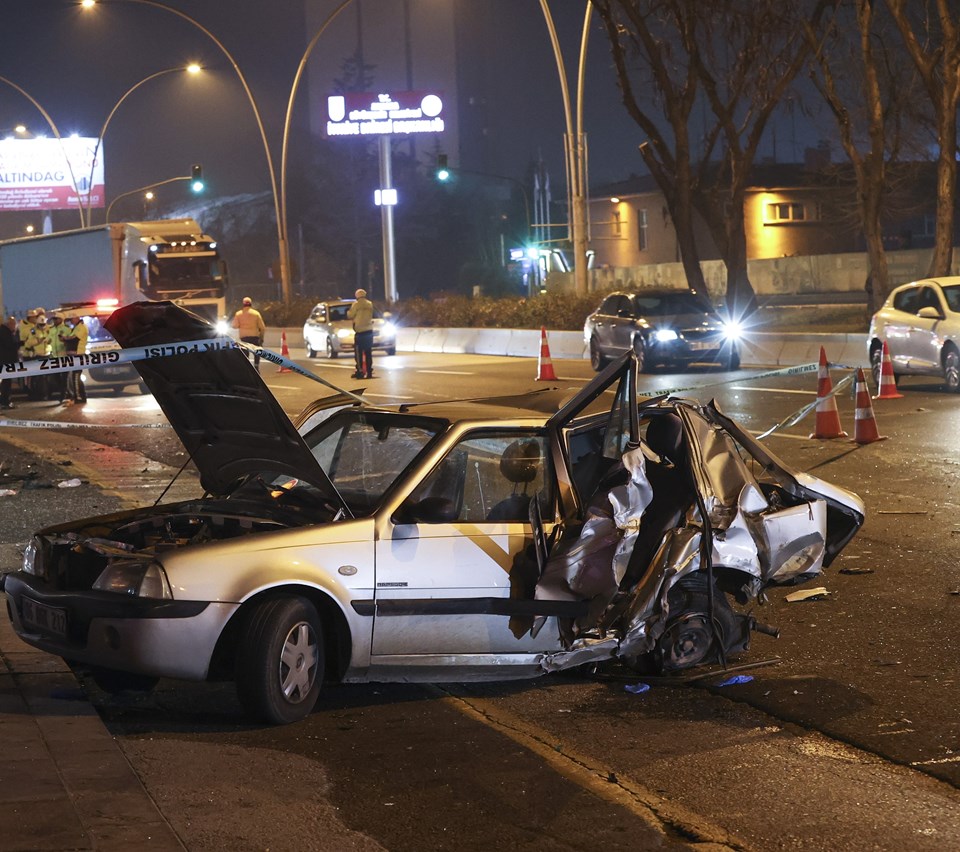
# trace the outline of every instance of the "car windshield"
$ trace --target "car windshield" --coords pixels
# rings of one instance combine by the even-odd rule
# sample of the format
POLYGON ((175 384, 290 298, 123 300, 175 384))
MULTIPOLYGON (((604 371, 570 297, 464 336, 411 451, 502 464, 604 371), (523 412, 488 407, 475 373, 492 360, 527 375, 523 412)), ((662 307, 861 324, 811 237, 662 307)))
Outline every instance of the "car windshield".
POLYGON ((689 292, 672 293, 655 295, 635 295, 634 299, 639 315, 665 316, 670 315, 704 313, 710 313, 714 310, 709 303, 701 298, 689 292))
POLYGON ((427 449, 447 425, 446 421, 400 414, 351 409, 338 412, 303 437, 307 445, 354 514, 359 517, 375 510, 392 487, 427 449))
POLYGON ((952 312, 960 313, 960 285, 951 285, 942 287, 942 290, 948 306, 952 312))
POLYGON ((88 316, 83 318, 83 322, 86 324, 88 331, 88 339, 90 343, 99 343, 104 342, 115 343, 114 339, 102 324, 102 320, 107 319, 97 316, 88 316))
MULTIPOLYGON (((348 311, 351 305, 341 305, 329 306, 328 310, 329 322, 340 322, 348 320, 348 311)), ((373 315, 376 318, 380 318, 382 315, 379 309, 374 308, 373 315)))

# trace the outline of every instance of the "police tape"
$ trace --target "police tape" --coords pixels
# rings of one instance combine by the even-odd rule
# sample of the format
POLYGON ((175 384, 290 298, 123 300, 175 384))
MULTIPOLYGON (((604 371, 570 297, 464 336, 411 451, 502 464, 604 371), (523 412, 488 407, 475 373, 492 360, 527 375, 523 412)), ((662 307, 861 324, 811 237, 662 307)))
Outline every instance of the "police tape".
POLYGON ((831 398, 837 394, 840 390, 853 382, 854 374, 851 374, 839 380, 833 387, 829 393, 823 396, 818 396, 816 400, 802 407, 763 433, 756 435, 757 440, 762 440, 777 431, 796 425, 814 409, 819 401, 831 398))
POLYGON ((99 430, 117 428, 143 428, 148 429, 171 428, 169 423, 106 423, 100 422, 96 423, 61 421, 28 420, 24 419, 0 419, 0 427, 38 428, 47 429, 55 428, 59 429, 70 428, 90 428, 99 430))
POLYGON ((229 338, 212 338, 208 339, 121 349, 113 349, 80 354, 68 354, 60 356, 44 356, 0 365, 0 378, 26 378, 35 376, 55 374, 156 358, 225 350, 238 348, 237 342, 229 338))
MULTIPOLYGON (((799 375, 818 371, 819 363, 808 363, 789 367, 772 370, 750 375, 746 380, 751 381, 770 377, 781 376, 799 375)), ((737 378, 704 384, 664 389, 653 389, 649 396, 670 395, 680 393, 703 390, 707 388, 718 387, 729 384, 738 383, 742 384, 745 380, 742 376, 737 378)))
POLYGON ((286 357, 271 350, 245 343, 241 341, 239 347, 251 354, 297 373, 324 385, 338 393, 343 394, 365 405, 370 404, 369 400, 365 400, 362 396, 339 386, 321 377, 286 357))

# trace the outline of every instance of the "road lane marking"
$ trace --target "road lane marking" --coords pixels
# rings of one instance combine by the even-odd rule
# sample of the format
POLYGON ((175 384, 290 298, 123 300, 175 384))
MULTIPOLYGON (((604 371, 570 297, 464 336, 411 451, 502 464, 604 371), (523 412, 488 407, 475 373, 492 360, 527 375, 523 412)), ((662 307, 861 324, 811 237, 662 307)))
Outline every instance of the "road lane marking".
POLYGON ((462 371, 440 370, 420 369, 415 372, 422 373, 449 375, 460 375, 467 376, 476 375, 476 373, 471 371, 462 371))
POLYGON ((744 386, 733 386, 729 390, 763 392, 793 394, 816 395, 816 391, 793 389, 771 388, 744 386))
POLYGON ((734 834, 682 806, 670 801, 626 776, 607 767, 597 765, 593 758, 576 752, 567 743, 558 743, 555 735, 527 723, 499 706, 494 701, 456 693, 443 686, 422 684, 427 690, 439 696, 442 702, 473 720, 493 729, 534 753, 560 775, 601 799, 625 808, 652 828, 667 835, 665 828, 702 843, 713 843, 725 848, 748 849, 748 845, 734 834))

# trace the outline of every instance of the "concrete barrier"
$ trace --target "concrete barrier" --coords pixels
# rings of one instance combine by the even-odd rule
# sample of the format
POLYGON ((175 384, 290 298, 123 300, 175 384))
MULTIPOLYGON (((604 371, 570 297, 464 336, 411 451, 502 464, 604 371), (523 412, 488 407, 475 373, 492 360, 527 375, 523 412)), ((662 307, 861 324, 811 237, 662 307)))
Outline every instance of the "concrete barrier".
MULTIPOLYGON (((787 366, 818 361, 820 345, 824 347, 829 361, 852 366, 869 367, 865 333, 795 333, 759 332, 750 334, 741 344, 741 363, 745 366, 787 366)), ((397 337, 397 351, 412 352, 474 354, 522 357, 538 357, 540 353, 540 329, 532 329, 400 327, 397 337)), ((589 358, 588 348, 584 343, 582 331, 547 330, 551 359, 569 359, 580 360, 589 358)), ((268 328, 264 344, 277 352, 280 348, 281 328, 268 328)), ((302 328, 286 328, 288 347, 303 348, 302 328)))

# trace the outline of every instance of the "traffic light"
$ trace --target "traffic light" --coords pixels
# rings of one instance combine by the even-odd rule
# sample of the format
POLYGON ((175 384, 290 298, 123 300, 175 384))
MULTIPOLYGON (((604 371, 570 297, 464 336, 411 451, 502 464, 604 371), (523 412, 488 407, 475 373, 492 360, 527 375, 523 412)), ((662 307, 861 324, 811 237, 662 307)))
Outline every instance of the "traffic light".
POLYGON ((204 183, 202 177, 202 168, 200 164, 194 164, 192 168, 191 185, 191 189, 196 193, 202 192, 204 188, 204 183))
POLYGON ((446 154, 438 154, 437 159, 437 163, 436 178, 442 182, 449 180, 451 174, 448 168, 448 158, 446 154))

